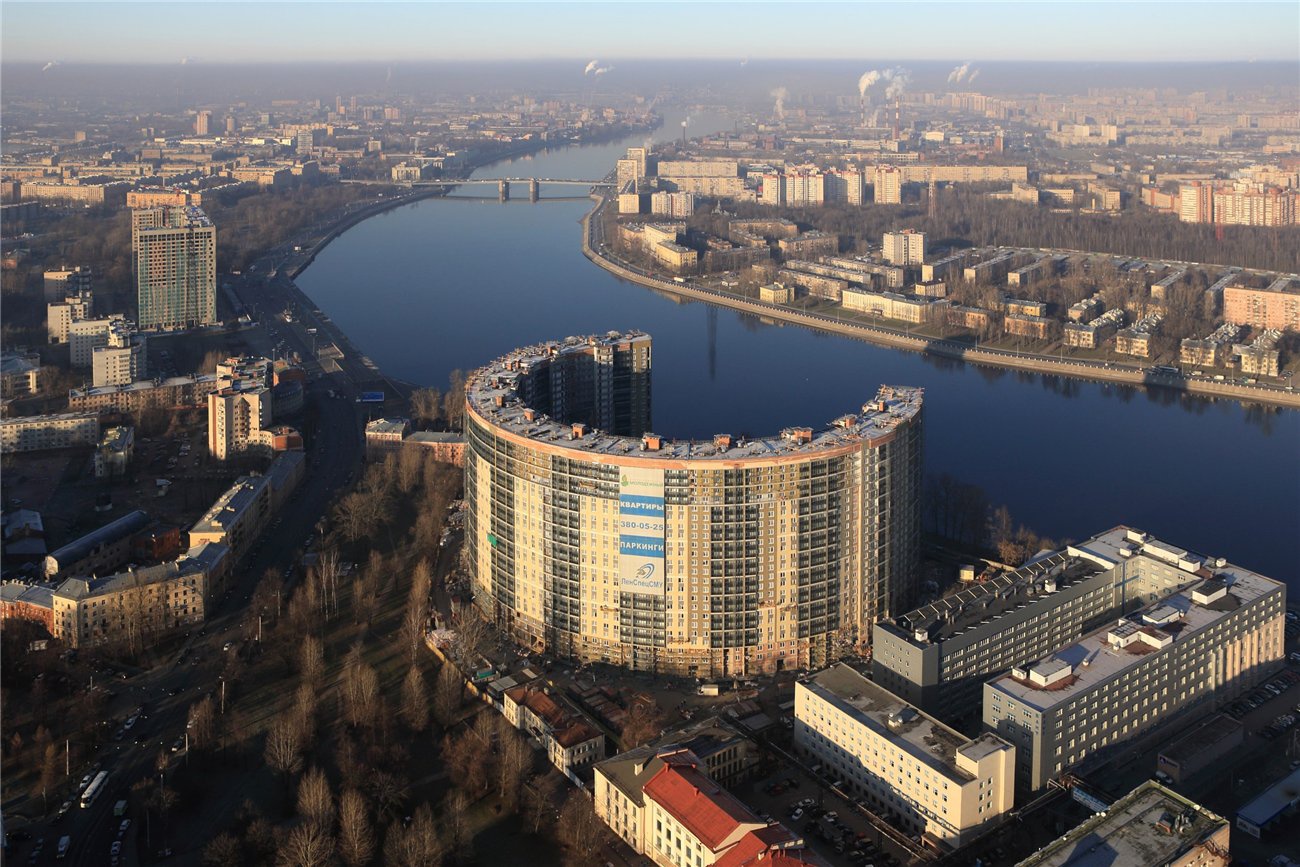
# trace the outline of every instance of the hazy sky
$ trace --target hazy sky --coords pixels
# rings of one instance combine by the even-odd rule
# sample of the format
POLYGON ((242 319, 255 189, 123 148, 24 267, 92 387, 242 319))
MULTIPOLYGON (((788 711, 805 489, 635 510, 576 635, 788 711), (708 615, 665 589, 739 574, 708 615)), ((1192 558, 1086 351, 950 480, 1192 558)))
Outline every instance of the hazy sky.
POLYGON ((0 0, 0 47, 4 61, 63 62, 211 62, 323 60, 431 60, 567 58, 806 58, 1147 61, 1160 60, 1300 60, 1300 3, 1290 0, 1275 2, 949 2, 765 3, 640 2, 432 3, 427 2, 131 3, 16 2, 0 0))

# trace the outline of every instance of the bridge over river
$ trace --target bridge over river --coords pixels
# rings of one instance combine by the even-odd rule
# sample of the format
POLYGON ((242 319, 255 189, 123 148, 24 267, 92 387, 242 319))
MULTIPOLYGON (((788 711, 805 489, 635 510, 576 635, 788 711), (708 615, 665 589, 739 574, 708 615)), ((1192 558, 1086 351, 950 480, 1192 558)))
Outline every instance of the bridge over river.
POLYGON ((395 182, 376 180, 359 180, 345 179, 342 183, 381 185, 387 186, 398 185, 412 188, 423 187, 444 187, 448 188, 467 185, 496 185, 500 200, 505 201, 509 199, 512 184, 527 185, 530 201, 539 201, 541 184, 577 186, 589 189, 615 186, 611 180, 594 180, 559 178, 540 178, 508 177, 506 178, 480 178, 424 180, 405 182, 395 182))

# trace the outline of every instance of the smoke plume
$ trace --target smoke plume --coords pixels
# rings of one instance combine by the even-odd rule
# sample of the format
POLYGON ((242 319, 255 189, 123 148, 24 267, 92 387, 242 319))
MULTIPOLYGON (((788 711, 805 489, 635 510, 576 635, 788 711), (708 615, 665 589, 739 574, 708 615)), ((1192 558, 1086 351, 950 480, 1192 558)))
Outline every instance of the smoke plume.
POLYGON ((954 68, 949 74, 947 80, 950 83, 961 83, 970 70, 971 64, 969 61, 954 68))
POLYGON ((786 88, 782 86, 776 88, 770 92, 770 95, 775 101, 774 111, 777 119, 784 119, 784 102, 788 96, 788 92, 786 88))
POLYGON ((905 92, 907 87, 910 82, 910 71, 902 68, 896 68, 884 71, 884 76, 888 84, 885 93, 886 99, 892 99, 900 97, 905 92))
POLYGON ((980 74, 981 70, 977 69, 973 72, 972 72, 967 80, 967 84, 973 84, 976 78, 980 74))
POLYGON ((881 73, 875 70, 871 70, 863 74, 858 81, 858 88, 860 97, 865 97, 867 90, 877 83, 881 78, 881 73))
POLYGON ((583 73, 584 75, 589 75, 599 67, 599 60, 593 58, 586 66, 583 73))
POLYGON ((595 69, 593 74, 596 76, 600 76, 609 73, 615 68, 612 65, 607 67, 599 67, 595 69))
POLYGON ((60 65, 60 62, 56 60, 53 60, 48 62, 43 66, 41 71, 44 72, 49 70, 55 67, 60 65))

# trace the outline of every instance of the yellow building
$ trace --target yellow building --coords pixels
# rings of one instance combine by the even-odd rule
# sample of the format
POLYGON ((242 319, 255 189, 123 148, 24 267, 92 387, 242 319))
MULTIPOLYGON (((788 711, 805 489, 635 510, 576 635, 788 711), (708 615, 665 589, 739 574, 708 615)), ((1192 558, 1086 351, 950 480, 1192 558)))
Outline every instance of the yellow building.
POLYGON ((1014 805, 1016 748, 1002 738, 989 732, 970 739, 920 711, 844 664, 837 664, 795 685, 794 748, 809 761, 821 763, 825 775, 840 780, 838 788, 865 802, 871 810, 894 815, 896 826, 908 834, 919 834, 945 847, 956 848, 1000 820, 1014 805))
POLYGON ((521 643, 563 657, 687 675, 733 675, 825 664, 869 638, 871 622, 905 606, 914 592, 919 535, 921 391, 883 386, 875 397, 825 430, 790 427, 776 436, 748 439, 722 434, 707 442, 671 441, 650 432, 650 337, 639 333, 611 334, 523 348, 474 373, 466 392, 467 558, 476 601, 492 623, 521 643))

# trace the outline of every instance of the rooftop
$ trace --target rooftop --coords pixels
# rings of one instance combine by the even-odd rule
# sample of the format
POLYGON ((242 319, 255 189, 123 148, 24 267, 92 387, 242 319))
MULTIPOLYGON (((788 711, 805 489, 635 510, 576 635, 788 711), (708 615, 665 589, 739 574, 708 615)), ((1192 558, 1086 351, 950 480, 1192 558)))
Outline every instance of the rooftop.
POLYGON ((381 418, 368 422, 364 428, 367 435, 374 434, 378 435, 389 434, 402 435, 409 425, 409 420, 398 417, 393 418, 381 418))
POLYGON ((776 435, 750 439, 728 438, 728 445, 716 439, 706 441, 658 439, 661 447, 647 450, 641 437, 617 436, 596 429, 575 440, 572 425, 531 410, 518 396, 515 388, 522 371, 566 352, 585 351, 590 347, 650 339, 641 332, 632 331, 547 342, 519 349, 475 371, 467 387, 468 404, 483 418, 509 432, 578 452, 652 459, 735 460, 808 454, 852 445, 890 434, 898 425, 914 419, 922 405, 923 389, 912 387, 881 386, 875 398, 862 405, 860 414, 843 415, 818 432, 808 428, 788 428, 776 435))
MULTIPOLYGON (((56 569, 61 570, 84 558, 99 546, 120 540, 141 530, 149 524, 150 519, 146 512, 135 510, 72 541, 51 553, 48 557, 57 563, 56 569)), ((46 570, 51 574, 55 570, 46 570)))
POLYGON ((1235 735, 1239 736, 1243 729, 1241 723, 1224 714, 1220 713, 1212 716, 1174 741, 1160 752, 1160 758, 1180 763, 1196 756, 1224 739, 1235 735))
POLYGON ((910 705, 902 699, 877 685, 846 664, 838 663, 818 673, 801 685, 850 714, 879 737, 896 742, 908 753, 938 773, 959 784, 963 784, 975 778, 957 765, 955 758, 960 749, 974 760, 994 749, 1006 747, 1005 742, 995 736, 986 734, 970 739, 910 705))
POLYGON ((1024 666, 989 682, 990 687, 1042 711, 1067 702, 1138 665, 1143 658, 1215 625, 1237 608, 1275 592, 1282 592, 1283 584, 1220 559, 1211 560, 1164 543, 1127 528, 1118 528, 1082 544, 1095 555, 1118 551, 1121 557, 1139 565, 1144 557, 1175 566, 1202 580, 1158 600, 1144 609, 1121 618, 1032 665, 1024 666), (1069 675, 1060 674, 1063 667, 1068 666, 1069 675))
POLYGON ((1019 864, 1017 867, 1111 867, 1118 864, 1127 867, 1152 867, 1173 863, 1227 824, 1226 820, 1154 782, 1147 782, 1116 802, 1106 811, 1094 816, 1019 864))
POLYGON ((694 756, 688 752, 662 755, 663 766, 644 786, 644 796, 655 801, 712 851, 716 851, 744 825, 754 830, 767 826, 741 802, 699 770, 694 756))
POLYGON ((194 525, 191 529, 190 533, 226 533, 269 483, 269 476, 243 476, 224 492, 194 525))
POLYGON ((1296 770, 1267 789, 1239 810, 1238 817, 1257 827, 1264 826, 1300 800, 1300 770, 1296 770))
POLYGON ((897 617, 892 624, 884 625, 908 636, 912 643, 921 646, 953 638, 979 625, 990 622, 1027 605, 1044 595, 1064 589, 1104 570, 1096 562, 1057 551, 1035 560, 1014 571, 962 589, 957 592, 897 617))

